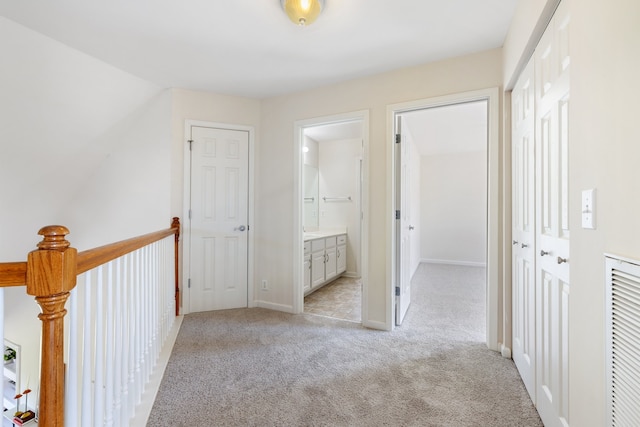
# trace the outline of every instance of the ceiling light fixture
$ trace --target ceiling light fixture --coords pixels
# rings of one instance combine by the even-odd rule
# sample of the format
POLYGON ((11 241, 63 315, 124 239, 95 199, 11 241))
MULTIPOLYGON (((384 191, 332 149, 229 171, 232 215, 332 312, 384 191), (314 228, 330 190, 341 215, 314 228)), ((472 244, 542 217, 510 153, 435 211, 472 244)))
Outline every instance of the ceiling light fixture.
POLYGON ((324 7, 325 0, 281 0, 281 5, 287 15, 292 22, 298 25, 303 26, 309 25, 315 21, 322 11, 324 7))

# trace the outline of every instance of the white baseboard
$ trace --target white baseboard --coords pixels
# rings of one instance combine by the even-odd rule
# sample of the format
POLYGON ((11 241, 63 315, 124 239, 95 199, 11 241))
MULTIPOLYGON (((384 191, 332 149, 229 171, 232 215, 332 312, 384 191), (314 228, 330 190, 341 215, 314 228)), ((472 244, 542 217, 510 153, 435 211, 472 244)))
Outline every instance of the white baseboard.
POLYGON ((149 380, 142 395, 140 404, 136 407, 134 417, 131 419, 130 426, 135 427, 142 427, 146 426, 154 403, 167 365, 184 317, 181 315, 175 318, 173 325, 166 339, 158 358, 158 362, 154 368, 149 380))
POLYGON ((388 330, 387 326, 385 322, 374 321, 370 320, 363 320, 362 325, 367 328, 386 331, 388 330))
POLYGON ((428 259, 421 259, 421 263, 441 264, 454 265, 466 266, 479 267, 486 267, 486 263, 469 261, 450 260, 428 259))
POLYGON ((501 353, 502 357, 510 359, 512 358, 511 351, 511 349, 503 345, 501 345, 501 353))
POLYGON ((294 310, 292 306, 290 305, 279 304, 263 301, 257 300, 259 301, 255 301, 255 306, 258 307, 287 313, 294 314, 294 310))

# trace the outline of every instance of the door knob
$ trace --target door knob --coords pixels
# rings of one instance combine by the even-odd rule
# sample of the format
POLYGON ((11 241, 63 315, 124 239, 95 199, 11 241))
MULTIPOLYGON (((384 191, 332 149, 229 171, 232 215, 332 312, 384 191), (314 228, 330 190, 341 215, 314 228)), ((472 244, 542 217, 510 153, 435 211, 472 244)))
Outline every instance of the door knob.
POLYGON ((567 263, 568 261, 568 259, 566 258, 557 257, 557 262, 558 264, 567 263))
POLYGON ((246 227, 243 225, 240 226, 236 228, 234 228, 234 231, 238 230, 242 232, 246 230, 246 227))
POLYGON ((541 257, 543 256, 548 255, 551 253, 543 250, 540 251, 540 255, 541 257))
POLYGON ((521 248, 527 248, 528 246, 528 244, 522 243, 521 246, 521 248))
POLYGON ((518 243, 518 241, 514 240, 512 241, 512 245, 517 245, 518 243))

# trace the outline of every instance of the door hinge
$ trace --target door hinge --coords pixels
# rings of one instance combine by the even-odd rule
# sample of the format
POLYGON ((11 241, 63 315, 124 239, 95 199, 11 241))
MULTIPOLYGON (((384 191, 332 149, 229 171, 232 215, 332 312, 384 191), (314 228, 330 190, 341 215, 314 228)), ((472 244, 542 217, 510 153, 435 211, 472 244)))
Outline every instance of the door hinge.
POLYGON ((189 148, 190 152, 192 150, 192 146, 193 140, 189 140, 187 141, 189 144, 189 148))
POLYGON ((401 216, 400 218, 400 210, 396 210, 395 213, 395 218, 396 220, 400 220, 401 216))
POLYGON ((189 277, 188 282, 188 288, 192 287, 191 286, 191 280, 189 277))
POLYGON ((395 294, 396 296, 400 296, 400 287, 397 286, 395 289, 395 294))
POLYGON ((401 134, 396 134, 395 137, 395 143, 401 143, 401 134))

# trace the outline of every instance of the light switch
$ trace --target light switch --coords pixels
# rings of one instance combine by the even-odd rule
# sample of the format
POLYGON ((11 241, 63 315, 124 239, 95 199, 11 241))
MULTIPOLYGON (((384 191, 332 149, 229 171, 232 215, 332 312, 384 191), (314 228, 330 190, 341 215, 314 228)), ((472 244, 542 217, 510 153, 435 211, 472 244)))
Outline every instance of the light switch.
POLYGON ((582 204, 581 208, 582 216, 582 228, 589 229, 595 229, 595 189, 582 190, 582 204))

